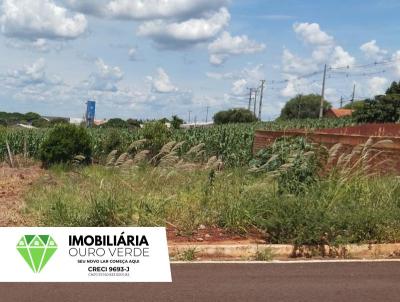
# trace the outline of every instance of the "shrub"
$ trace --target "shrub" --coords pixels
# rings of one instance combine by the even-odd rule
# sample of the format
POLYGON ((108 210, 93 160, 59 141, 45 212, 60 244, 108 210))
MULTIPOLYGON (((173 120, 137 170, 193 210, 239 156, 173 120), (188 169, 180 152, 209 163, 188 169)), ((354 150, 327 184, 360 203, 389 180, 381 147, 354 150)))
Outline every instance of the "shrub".
POLYGON ((299 194, 304 192, 306 188, 316 182, 318 178, 319 158, 318 149, 316 148, 303 137, 285 138, 276 139, 275 143, 268 147, 259 151, 255 158, 250 163, 250 172, 257 173, 265 173, 277 179, 279 193, 284 193, 299 194))
POLYGON ((119 118, 114 118, 109 120, 104 124, 101 126, 104 128, 129 128, 129 126, 128 122, 123 120, 119 118))
POLYGON ((129 119, 128 118, 127 123, 130 129, 131 128, 140 128, 141 126, 141 121, 134 119, 129 119))
POLYGON ((372 99, 368 99, 363 102, 363 107, 355 108, 356 110, 353 115, 356 121, 360 123, 365 123, 363 122, 372 123, 381 123, 396 122, 400 121, 400 83, 393 82, 387 90, 385 95, 379 95, 372 99))
POLYGON ((173 117, 172 115, 171 126, 175 129, 180 129, 181 125, 185 122, 184 121, 176 115, 174 115, 173 117))
POLYGON ((163 122, 157 121, 155 122, 150 122, 145 124, 143 128, 143 137, 149 141, 150 141, 151 145, 149 147, 153 153, 157 153, 162 147, 164 145, 169 141, 172 133, 171 132, 163 122))
POLYGON ((356 109, 353 115, 355 119, 358 123, 378 123, 396 122, 400 120, 400 96, 395 94, 391 94, 393 95, 377 96, 374 100, 369 99, 364 101, 364 107, 356 109))
POLYGON ((65 163, 70 163, 77 155, 84 155, 86 163, 90 160, 92 153, 91 141, 86 129, 67 124, 61 124, 54 127, 47 135, 40 147, 40 158, 45 166, 50 166, 54 164, 65 163))
POLYGON ((250 110, 244 109, 231 109, 226 111, 221 111, 215 114, 214 116, 214 120, 215 124, 219 124, 238 123, 250 123, 258 121, 254 114, 250 110))
POLYGON ((120 151, 123 142, 122 139, 120 131, 116 129, 110 129, 102 143, 102 148, 105 155, 108 155, 111 151, 116 150, 120 151))
POLYGON ((38 119, 32 122, 32 126, 39 128, 45 128, 50 127, 51 124, 50 123, 48 120, 41 118, 39 119, 38 119))

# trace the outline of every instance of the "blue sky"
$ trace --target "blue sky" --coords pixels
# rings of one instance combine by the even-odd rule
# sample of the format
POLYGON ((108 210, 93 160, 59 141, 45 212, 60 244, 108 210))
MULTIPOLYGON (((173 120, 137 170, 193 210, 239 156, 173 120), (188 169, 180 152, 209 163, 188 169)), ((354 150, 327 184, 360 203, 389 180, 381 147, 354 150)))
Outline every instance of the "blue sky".
POLYGON ((207 106, 211 114, 222 109, 247 106, 247 87, 257 87, 262 79, 267 80, 263 111, 263 119, 275 118, 287 100, 299 93, 320 93, 323 65, 328 64, 327 97, 336 107, 341 97, 348 100, 355 83, 358 98, 368 97, 383 92, 390 82, 400 78, 400 25, 397 21, 400 2, 393 0, 340 1, 274 0, 36 0, 0 0, 0 50, 3 58, 0 62, 0 111, 38 112, 47 115, 82 117, 86 99, 95 99, 98 104, 97 118, 157 118, 177 114, 187 119, 189 109, 198 120, 205 120, 207 106), (379 64, 369 66, 363 65, 374 62, 379 64), (306 79, 302 76, 315 73, 306 79))

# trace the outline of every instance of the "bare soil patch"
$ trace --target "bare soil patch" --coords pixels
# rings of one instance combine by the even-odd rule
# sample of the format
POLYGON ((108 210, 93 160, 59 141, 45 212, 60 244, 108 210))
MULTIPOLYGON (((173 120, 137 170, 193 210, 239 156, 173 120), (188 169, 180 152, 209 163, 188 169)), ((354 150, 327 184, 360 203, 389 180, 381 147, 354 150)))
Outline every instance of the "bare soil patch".
POLYGON ((256 230, 252 230, 246 234, 242 235, 235 234, 221 228, 215 227, 209 227, 201 226, 191 234, 183 234, 175 228, 171 227, 167 227, 167 238, 169 243, 178 244, 194 244, 199 245, 206 244, 266 244, 265 237, 260 231, 256 230))
POLYGON ((23 210, 25 206, 23 197, 29 188, 44 172, 39 166, 33 166, 25 168, 11 168, 4 164, 0 164, 0 226, 2 227, 23 226, 32 225, 32 221, 29 221, 29 218, 23 215, 23 210))

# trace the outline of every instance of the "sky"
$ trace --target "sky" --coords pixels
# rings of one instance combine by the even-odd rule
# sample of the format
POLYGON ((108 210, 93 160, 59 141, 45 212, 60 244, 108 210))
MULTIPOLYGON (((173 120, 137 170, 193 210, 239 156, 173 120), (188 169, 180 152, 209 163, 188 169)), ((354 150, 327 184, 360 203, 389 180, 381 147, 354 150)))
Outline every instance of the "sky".
POLYGON ((85 102, 90 99, 97 101, 97 118, 132 118, 151 119, 178 115, 187 121, 190 110, 192 120, 203 121, 219 110, 248 106, 248 88, 259 87, 261 80, 266 80, 262 116, 265 121, 276 118, 287 101, 298 94, 321 93, 324 66, 327 64, 326 97, 335 107, 339 106, 341 97, 345 102, 351 99, 352 87, 356 84, 356 98, 361 99, 384 93, 391 82, 400 79, 400 24, 397 20, 400 2, 396 0, 300 0, 56 0, 0 0, 0 111, 17 112, 36 112, 45 115, 82 118, 85 110, 85 102))

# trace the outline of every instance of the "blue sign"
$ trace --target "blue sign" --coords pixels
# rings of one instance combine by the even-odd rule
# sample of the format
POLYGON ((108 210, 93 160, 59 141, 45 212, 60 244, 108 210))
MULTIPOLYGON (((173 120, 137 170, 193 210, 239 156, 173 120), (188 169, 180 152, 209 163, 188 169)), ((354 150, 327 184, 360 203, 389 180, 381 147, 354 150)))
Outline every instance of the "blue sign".
POLYGON ((88 125, 93 125, 95 117, 96 103, 95 101, 88 101, 87 103, 86 120, 88 125))

